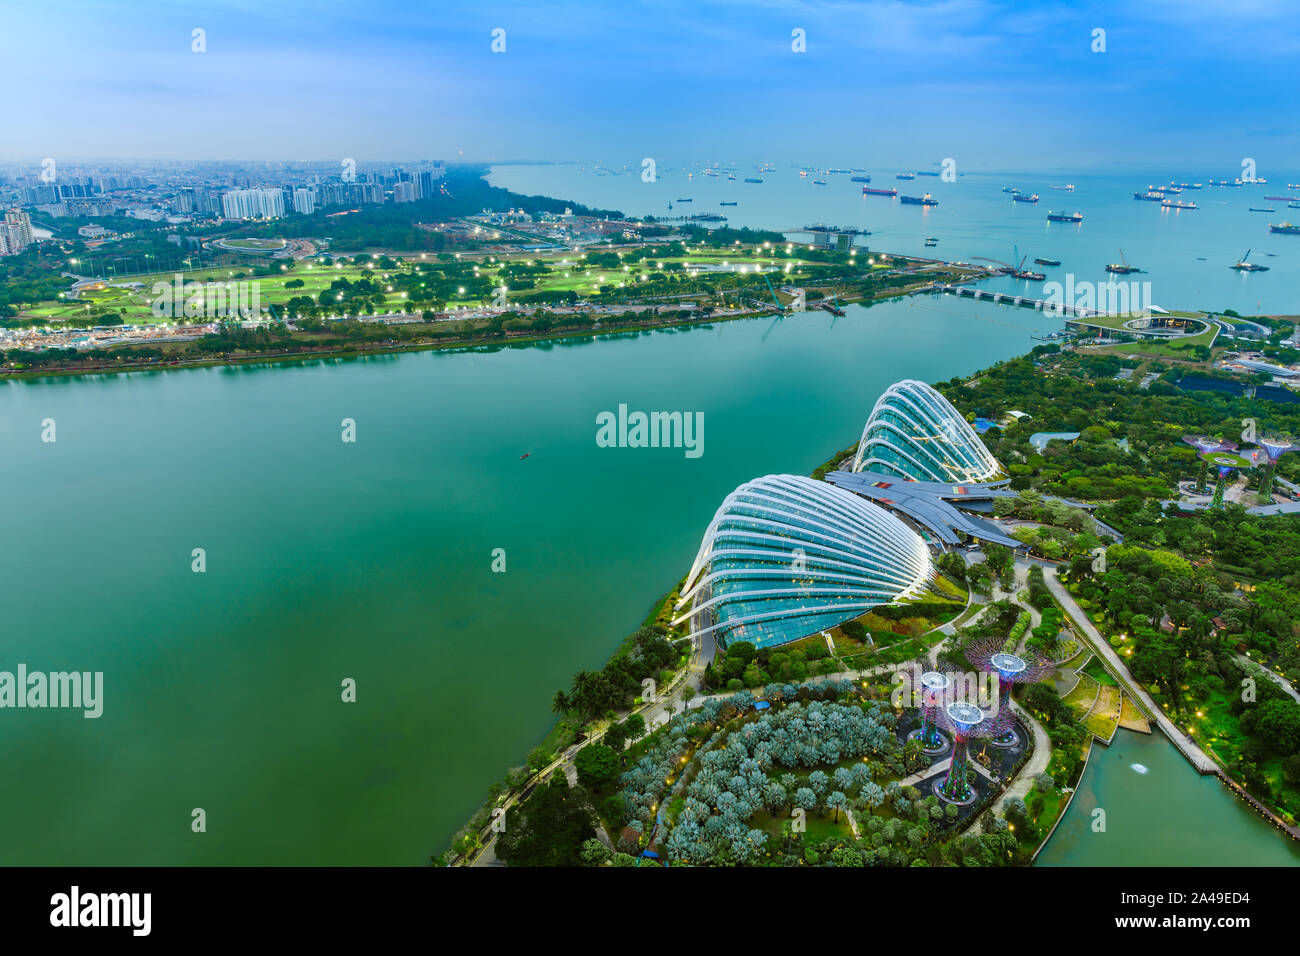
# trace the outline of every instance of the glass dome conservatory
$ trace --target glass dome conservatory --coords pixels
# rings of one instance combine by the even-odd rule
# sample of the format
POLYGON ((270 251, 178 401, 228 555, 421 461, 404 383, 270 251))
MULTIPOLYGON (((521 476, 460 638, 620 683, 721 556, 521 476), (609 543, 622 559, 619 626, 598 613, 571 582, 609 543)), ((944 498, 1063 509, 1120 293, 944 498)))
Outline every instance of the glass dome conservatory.
POLYGON ((853 472, 874 471, 908 479, 960 483, 987 481, 1001 475, 1001 468, 972 428, 948 400, 929 385, 916 380, 904 380, 892 385, 877 401, 866 424, 853 465, 853 472))
POLYGON ((675 623, 690 619, 694 635, 713 635, 720 645, 743 640, 761 648, 794 641, 859 616, 869 609, 924 592, 934 575, 929 551, 919 535, 893 514, 851 493, 807 477, 774 474, 741 485, 722 502, 707 530, 676 607, 682 612, 675 623))

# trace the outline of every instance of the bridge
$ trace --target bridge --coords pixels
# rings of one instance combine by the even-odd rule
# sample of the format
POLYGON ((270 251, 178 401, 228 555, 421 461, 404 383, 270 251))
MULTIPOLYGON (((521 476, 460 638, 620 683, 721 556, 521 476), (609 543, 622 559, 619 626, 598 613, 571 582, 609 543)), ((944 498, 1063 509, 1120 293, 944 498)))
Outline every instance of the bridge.
POLYGON ((1109 314, 1095 309, 1083 308, 1062 302, 986 290, 971 287, 940 283, 933 283, 919 291, 943 293, 972 298, 977 300, 984 299, 1000 304, 1006 304, 1047 311, 1066 316, 1088 318, 1105 316, 1109 314))

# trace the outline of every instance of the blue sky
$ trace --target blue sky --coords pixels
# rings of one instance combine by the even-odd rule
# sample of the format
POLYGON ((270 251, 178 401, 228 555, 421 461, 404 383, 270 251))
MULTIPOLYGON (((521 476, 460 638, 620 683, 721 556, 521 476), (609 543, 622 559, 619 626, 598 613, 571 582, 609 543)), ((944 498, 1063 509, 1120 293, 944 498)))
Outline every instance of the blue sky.
POLYGON ((0 158, 30 161, 40 157, 226 159, 539 159, 637 163, 642 158, 917 165, 954 156, 963 168, 1051 168, 1185 159, 1230 174, 1249 155, 1264 169, 1292 166, 1300 150, 1300 112, 1295 101, 1300 9, 1286 2, 1181 0, 1098 4, 946 0, 680 2, 676 0, 438 4, 223 0, 153 4, 104 0, 45 0, 8 8, 0 20, 0 46, 9 80, 0 158), (194 28, 206 30, 207 53, 190 51, 194 28), (491 52, 493 28, 505 29, 506 52, 491 52), (793 53, 791 32, 805 30, 806 53, 793 53), (1106 30, 1106 52, 1091 52, 1096 28, 1106 30))

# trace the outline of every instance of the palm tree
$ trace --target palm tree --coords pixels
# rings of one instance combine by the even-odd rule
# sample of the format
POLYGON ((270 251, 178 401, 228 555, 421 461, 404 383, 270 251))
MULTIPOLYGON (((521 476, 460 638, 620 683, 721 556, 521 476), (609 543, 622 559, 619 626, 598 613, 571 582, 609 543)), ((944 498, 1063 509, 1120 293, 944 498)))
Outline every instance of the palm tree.
POLYGON ((557 690, 553 698, 552 709, 553 713, 560 714, 567 714, 571 706, 571 702, 563 690, 557 690))

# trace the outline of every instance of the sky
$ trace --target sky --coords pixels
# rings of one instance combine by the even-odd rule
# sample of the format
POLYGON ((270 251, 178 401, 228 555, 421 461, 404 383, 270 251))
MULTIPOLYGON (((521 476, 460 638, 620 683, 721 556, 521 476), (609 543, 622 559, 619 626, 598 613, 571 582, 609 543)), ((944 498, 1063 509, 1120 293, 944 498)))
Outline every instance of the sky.
POLYGON ((0 159, 17 161, 149 158, 305 160, 541 160, 639 164, 642 159, 926 166, 952 156, 963 169, 1051 169, 1182 160, 1231 174, 1249 156, 1263 169, 1294 166, 1300 151, 1300 107, 1296 99, 1300 8, 1293 0, 1158 0, 1118 3, 981 0, 648 0, 530 0, 526 3, 257 0, 151 3, 128 0, 44 0, 0 7, 0 49, 8 82, 0 128, 0 159), (195 30, 202 30, 204 52, 195 52, 195 30))

